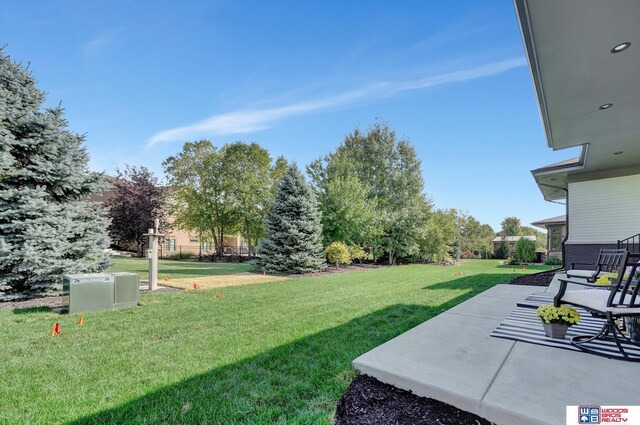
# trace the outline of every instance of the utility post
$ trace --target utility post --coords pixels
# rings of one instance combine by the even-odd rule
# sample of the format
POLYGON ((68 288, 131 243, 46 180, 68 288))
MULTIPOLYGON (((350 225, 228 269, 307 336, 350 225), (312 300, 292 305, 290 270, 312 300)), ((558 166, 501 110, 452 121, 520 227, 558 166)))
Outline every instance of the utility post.
POLYGON ((158 282, 157 283, 158 273, 158 257, 159 239, 165 235, 159 232, 159 220, 155 219, 154 228, 148 229, 148 233, 143 235, 149 237, 149 249, 147 252, 147 257, 149 260, 149 290, 152 291, 157 290, 158 282))

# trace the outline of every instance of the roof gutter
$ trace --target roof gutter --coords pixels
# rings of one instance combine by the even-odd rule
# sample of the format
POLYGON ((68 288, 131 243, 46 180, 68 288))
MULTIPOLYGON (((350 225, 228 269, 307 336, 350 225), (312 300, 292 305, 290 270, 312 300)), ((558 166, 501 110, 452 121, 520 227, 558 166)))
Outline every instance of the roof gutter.
POLYGON ((548 147, 554 149, 553 140, 553 136, 549 120, 549 115, 544 93, 540 69, 534 42, 533 29, 530 18, 528 4, 528 0, 514 0, 514 5, 527 58, 529 65, 530 74, 533 81, 541 120, 546 136, 548 147))

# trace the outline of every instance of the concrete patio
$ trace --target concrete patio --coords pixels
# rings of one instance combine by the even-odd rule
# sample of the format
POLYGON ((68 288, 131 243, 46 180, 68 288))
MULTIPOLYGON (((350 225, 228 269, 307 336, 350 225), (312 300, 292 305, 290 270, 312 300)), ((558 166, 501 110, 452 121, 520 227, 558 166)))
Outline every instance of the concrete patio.
MULTIPOLYGON (((498 285, 416 327, 355 359, 352 363, 356 369, 381 381, 412 392, 420 396, 434 398, 478 415, 498 424, 513 425, 543 424, 556 425, 565 423, 565 406, 590 404, 603 405, 638 405, 637 381, 628 377, 640 377, 640 364, 614 360, 583 353, 497 338, 488 336, 518 303, 534 292, 542 292, 545 288, 526 286, 498 285)), ((546 291, 553 292, 557 289, 557 277, 546 291)))

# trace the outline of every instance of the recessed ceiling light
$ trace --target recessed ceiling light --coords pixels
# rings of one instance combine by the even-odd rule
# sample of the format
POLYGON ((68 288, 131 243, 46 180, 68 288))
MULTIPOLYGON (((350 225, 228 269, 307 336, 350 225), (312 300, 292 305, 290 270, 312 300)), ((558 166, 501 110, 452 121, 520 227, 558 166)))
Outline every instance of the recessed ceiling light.
POLYGON ((613 104, 611 103, 607 103, 602 105, 598 108, 601 110, 604 110, 609 108, 613 106, 613 104))
POLYGON ((629 42, 623 42, 625 43, 621 43, 612 48, 610 52, 613 54, 622 52, 626 50, 630 47, 631 43, 629 42))
POLYGON ((615 154, 613 155, 619 155, 623 153, 623 151, 617 151, 613 153, 615 154))

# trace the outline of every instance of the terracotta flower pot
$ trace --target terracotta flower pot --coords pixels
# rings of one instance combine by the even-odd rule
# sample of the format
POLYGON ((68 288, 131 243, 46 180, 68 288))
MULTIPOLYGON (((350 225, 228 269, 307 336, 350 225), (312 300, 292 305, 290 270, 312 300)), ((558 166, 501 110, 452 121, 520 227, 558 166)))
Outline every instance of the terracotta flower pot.
POLYGON ((544 328, 546 336, 551 338, 558 339, 565 339, 565 337, 569 327, 569 325, 565 324, 560 324, 554 323, 550 324, 546 323, 543 323, 544 328))

